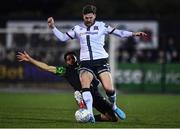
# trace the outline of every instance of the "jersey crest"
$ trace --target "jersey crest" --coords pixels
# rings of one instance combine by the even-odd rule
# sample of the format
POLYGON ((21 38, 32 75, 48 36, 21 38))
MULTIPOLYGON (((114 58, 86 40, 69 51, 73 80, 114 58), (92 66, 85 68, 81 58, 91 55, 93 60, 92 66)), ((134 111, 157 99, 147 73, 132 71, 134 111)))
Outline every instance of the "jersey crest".
POLYGON ((94 26, 94 30, 99 30, 98 26, 94 26))
POLYGON ((108 26, 109 25, 105 24, 105 27, 108 28, 108 26))

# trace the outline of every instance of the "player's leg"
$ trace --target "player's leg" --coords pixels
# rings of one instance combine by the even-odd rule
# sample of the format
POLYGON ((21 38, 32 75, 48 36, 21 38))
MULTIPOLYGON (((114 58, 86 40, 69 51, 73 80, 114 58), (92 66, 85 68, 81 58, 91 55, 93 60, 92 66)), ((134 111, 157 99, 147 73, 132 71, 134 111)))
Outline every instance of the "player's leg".
POLYGON ((105 60, 100 60, 98 63, 98 67, 96 67, 96 69, 97 73, 96 73, 99 77, 99 78, 101 81, 102 85, 105 90, 108 97, 110 101, 113 105, 113 109, 116 109, 117 108, 116 103, 116 95, 115 90, 112 83, 112 78, 110 72, 110 67, 107 61, 107 59, 103 59, 105 60))
POLYGON ((126 117, 125 113, 119 108, 116 105, 116 95, 112 82, 112 80, 110 72, 110 67, 107 61, 107 59, 102 59, 104 60, 100 60, 96 61, 96 65, 95 63, 96 69, 96 74, 98 74, 102 84, 110 101, 113 105, 113 109, 120 119, 125 119, 126 117))
POLYGON ((101 80, 101 84, 102 83, 108 97, 110 102, 113 104, 113 109, 120 119, 125 119, 126 117, 125 113, 119 108, 116 106, 116 95, 115 90, 112 84, 112 80, 110 72, 106 71, 101 73, 100 72, 99 76, 101 80))
POLYGON ((116 107, 116 95, 115 90, 112 84, 112 80, 110 72, 106 71, 101 73, 100 72, 99 76, 101 80, 101 82, 103 86, 103 87, 105 90, 109 100, 110 100, 111 104, 112 102, 114 107, 113 108, 114 110, 116 107))
POLYGON ((82 69, 80 69, 80 80, 82 88, 82 96, 85 103, 88 111, 90 112, 92 117, 90 121, 91 122, 95 122, 94 116, 93 113, 93 108, 92 106, 93 100, 90 90, 90 85, 93 78, 93 74, 92 73, 82 69))
POLYGON ((113 122, 117 122, 118 120, 118 119, 115 114, 113 110, 112 111, 112 107, 110 103, 107 102, 109 101, 104 101, 103 103, 105 104, 100 103, 102 104, 98 104, 94 106, 95 109, 101 113, 101 114, 96 115, 94 116, 96 121, 102 122, 101 121, 113 122))
POLYGON ((95 88, 91 87, 91 92, 93 97, 94 98, 92 99, 96 101, 93 101, 93 105, 94 108, 102 114, 95 115, 95 120, 98 121, 107 121, 116 122, 118 120, 113 110, 112 109, 112 104, 107 101, 100 93, 98 90, 98 88, 95 88))

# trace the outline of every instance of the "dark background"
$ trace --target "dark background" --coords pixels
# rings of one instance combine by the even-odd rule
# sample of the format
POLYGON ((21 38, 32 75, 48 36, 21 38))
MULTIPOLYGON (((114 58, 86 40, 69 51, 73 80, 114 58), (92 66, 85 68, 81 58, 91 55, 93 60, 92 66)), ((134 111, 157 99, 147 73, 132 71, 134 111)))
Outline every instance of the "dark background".
POLYGON ((98 19, 105 20, 157 20, 159 23, 159 32, 160 46, 163 47, 165 43, 162 41, 171 37, 174 39, 175 43, 179 50, 180 47, 179 42, 180 41, 178 37, 179 36, 180 20, 180 1, 178 0, 139 0, 98 0, 96 1, 90 0, 36 0, 5 0, 0 5, 0 27, 4 27, 6 25, 6 21, 11 20, 47 20, 48 17, 51 16, 58 20, 81 20, 81 11, 83 6, 87 4, 92 4, 96 5, 98 9, 97 14, 98 19))

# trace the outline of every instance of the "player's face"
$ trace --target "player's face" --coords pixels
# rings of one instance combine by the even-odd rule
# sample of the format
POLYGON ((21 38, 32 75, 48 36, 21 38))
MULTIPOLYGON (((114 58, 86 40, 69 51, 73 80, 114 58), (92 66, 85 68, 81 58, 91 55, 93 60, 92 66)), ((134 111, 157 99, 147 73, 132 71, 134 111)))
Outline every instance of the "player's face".
POLYGON ((90 26, 94 23, 96 16, 96 14, 92 13, 87 13, 89 14, 84 14, 83 16, 84 24, 89 27, 90 26))
POLYGON ((76 56, 75 56, 71 54, 69 55, 67 55, 66 58, 66 64, 69 65, 74 65, 76 61, 77 61, 76 56))

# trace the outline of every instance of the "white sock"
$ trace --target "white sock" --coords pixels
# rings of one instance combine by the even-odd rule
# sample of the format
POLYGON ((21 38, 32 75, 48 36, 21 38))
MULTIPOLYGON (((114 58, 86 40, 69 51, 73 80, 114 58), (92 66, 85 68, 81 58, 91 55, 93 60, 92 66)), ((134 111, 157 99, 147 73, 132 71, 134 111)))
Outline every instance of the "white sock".
POLYGON ((93 115, 93 108, 92 103, 93 105, 93 99, 90 91, 84 91, 82 94, 84 102, 85 102, 86 106, 88 111, 93 115))

